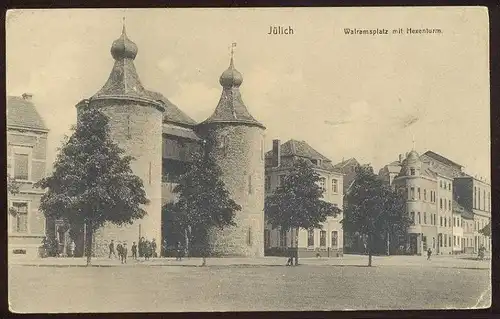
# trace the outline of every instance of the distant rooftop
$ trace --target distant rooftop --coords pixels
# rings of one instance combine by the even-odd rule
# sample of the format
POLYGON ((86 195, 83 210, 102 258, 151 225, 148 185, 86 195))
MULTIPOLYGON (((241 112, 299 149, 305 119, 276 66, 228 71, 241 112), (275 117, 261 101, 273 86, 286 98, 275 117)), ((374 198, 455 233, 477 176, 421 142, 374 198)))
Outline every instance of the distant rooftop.
POLYGON ((434 159, 444 164, 454 166, 458 168, 462 168, 462 165, 458 164, 457 163, 452 161, 445 157, 434 152, 429 150, 422 155, 425 155, 434 159))
POLYGON ((7 126, 14 126, 22 128, 40 130, 44 131, 48 131, 48 130, 43 120, 37 111, 36 108, 31 99, 32 95, 30 94, 23 94, 23 97, 13 96, 7 96, 7 107, 6 111, 7 119, 7 126))

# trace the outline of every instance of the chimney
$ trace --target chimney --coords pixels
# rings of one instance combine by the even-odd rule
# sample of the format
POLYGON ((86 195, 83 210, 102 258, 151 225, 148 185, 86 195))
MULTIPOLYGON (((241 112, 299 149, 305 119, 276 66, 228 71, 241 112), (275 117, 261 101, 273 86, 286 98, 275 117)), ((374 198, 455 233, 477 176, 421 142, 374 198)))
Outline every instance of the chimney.
POLYGON ((31 101, 33 95, 30 93, 23 93, 22 96, 23 99, 27 101, 31 101))
POLYGON ((274 141, 273 139, 272 158, 272 163, 273 167, 279 167, 281 163, 281 144, 279 139, 275 139, 274 141))
POLYGON ((403 154, 399 154, 399 162, 402 163, 403 161, 403 154))

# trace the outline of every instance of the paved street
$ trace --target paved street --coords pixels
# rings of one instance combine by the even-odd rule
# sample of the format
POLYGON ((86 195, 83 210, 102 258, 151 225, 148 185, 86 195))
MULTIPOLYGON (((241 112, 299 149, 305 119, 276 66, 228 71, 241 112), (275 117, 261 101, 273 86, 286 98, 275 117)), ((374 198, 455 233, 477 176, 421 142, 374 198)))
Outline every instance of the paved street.
POLYGON ((194 267, 202 262, 198 259, 191 259, 180 262, 164 259, 147 262, 132 262, 123 267, 117 260, 95 260, 93 264, 105 267, 65 267, 71 265, 84 265, 83 259, 38 260, 39 266, 28 266, 28 262, 11 261, 9 269, 10 304, 13 310, 21 312, 133 312, 204 311, 325 310, 358 309, 408 309, 487 307, 491 296, 489 285, 489 262, 446 257, 437 257, 428 263, 423 257, 407 256, 374 257, 374 267, 366 267, 367 256, 345 256, 344 258, 328 259, 302 259, 299 267, 285 267, 283 258, 264 258, 260 260, 250 260, 227 258, 209 259, 209 267, 194 267))

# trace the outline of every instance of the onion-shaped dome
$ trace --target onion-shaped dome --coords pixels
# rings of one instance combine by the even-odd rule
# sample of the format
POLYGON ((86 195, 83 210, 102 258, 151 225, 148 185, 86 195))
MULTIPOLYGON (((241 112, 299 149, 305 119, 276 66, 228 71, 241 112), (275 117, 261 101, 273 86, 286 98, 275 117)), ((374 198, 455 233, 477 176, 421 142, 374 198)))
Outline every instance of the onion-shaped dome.
POLYGON ((233 58, 231 57, 230 65, 228 69, 224 71, 220 77, 219 81, 222 86, 227 88, 234 87, 238 87, 242 84, 243 80, 243 77, 241 73, 235 69, 233 61, 233 58))
POLYGON ((418 153, 414 150, 412 150, 408 155, 406 161, 407 159, 407 163, 415 163, 420 161, 420 158, 418 153))
POLYGON ((123 26, 121 37, 114 41, 111 47, 111 53, 114 59, 116 60, 125 59, 123 58, 135 59, 138 52, 138 48, 136 44, 127 37, 126 33, 125 26, 123 26))

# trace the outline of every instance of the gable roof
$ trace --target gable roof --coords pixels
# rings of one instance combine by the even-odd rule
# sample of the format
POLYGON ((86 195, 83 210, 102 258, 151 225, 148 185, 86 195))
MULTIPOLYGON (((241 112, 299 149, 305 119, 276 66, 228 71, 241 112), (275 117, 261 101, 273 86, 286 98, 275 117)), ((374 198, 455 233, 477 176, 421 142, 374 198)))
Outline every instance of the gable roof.
POLYGON ((194 120, 181 110, 167 98, 162 94, 157 92, 149 91, 145 91, 155 100, 159 100, 163 102, 165 106, 165 110, 163 114, 163 123, 168 123, 169 122, 189 126, 194 126, 197 124, 194 120))
MULTIPOLYGON (((333 167, 331 160, 326 157, 313 148, 307 143, 304 141, 300 141, 292 139, 280 145, 280 149, 281 157, 292 157, 294 156, 306 159, 312 164, 311 160, 321 160, 321 164, 316 166, 322 169, 330 171, 339 171, 333 167)), ((266 153, 266 158, 271 158, 273 155, 271 150, 266 153)))
POLYGON ((359 164, 355 158, 350 158, 348 159, 343 161, 332 166, 336 169, 341 170, 349 164, 359 164))
POLYGON ((426 152, 422 155, 425 155, 434 159, 444 164, 458 167, 462 168, 462 165, 456 163, 443 156, 438 154, 430 150, 426 152))
POLYGON ((29 129, 33 129, 37 130, 48 131, 48 130, 43 120, 37 111, 35 106, 31 101, 26 99, 22 97, 12 96, 7 96, 7 107, 6 112, 7 122, 7 126, 14 126, 29 129))

